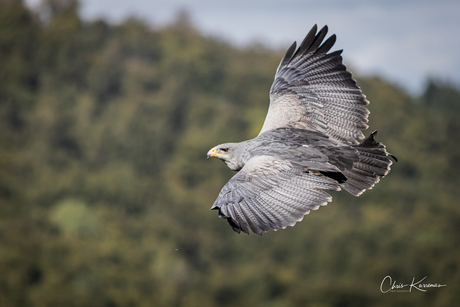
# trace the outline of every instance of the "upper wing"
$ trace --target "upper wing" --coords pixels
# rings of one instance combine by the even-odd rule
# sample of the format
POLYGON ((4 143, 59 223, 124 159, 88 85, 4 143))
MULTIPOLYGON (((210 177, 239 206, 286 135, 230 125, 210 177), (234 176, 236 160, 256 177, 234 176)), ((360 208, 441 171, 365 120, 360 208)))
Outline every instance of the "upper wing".
POLYGON ((306 168, 292 166, 288 160, 280 160, 270 156, 258 156, 249 160, 246 164, 223 188, 211 209, 219 209, 219 216, 228 220, 234 231, 249 233, 249 229, 260 235, 271 229, 275 230, 292 226, 297 222, 302 220, 305 214, 308 214, 310 210, 315 210, 331 201, 332 197, 321 190, 340 190, 338 182, 330 178, 306 171, 306 168))
POLYGON ((261 133, 275 128, 292 126, 298 128, 314 130, 321 132, 333 139, 345 144, 357 144, 357 139, 365 138, 360 129, 367 129, 367 119, 369 112, 366 108, 361 106, 369 103, 346 68, 342 63, 341 50, 327 54, 337 38, 334 34, 322 43, 328 30, 326 26, 317 33, 316 24, 307 35, 297 50, 295 41, 287 51, 278 68, 275 79, 270 91, 270 106, 261 133))

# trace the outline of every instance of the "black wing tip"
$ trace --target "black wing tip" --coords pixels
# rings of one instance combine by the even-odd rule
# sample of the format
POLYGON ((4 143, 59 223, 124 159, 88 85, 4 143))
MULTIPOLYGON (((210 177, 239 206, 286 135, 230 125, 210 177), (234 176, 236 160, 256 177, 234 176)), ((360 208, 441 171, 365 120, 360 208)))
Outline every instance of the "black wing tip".
POLYGON ((317 31, 317 25, 315 24, 310 30, 305 37, 299 46, 292 58, 303 55, 308 49, 312 42, 315 40, 317 31))
POLYGON ((239 234, 241 234, 241 232, 245 233, 248 235, 250 234, 249 229, 251 229, 253 233, 258 234, 256 235, 262 236, 264 232, 263 230, 257 227, 245 227, 243 226, 232 218, 230 217, 223 216, 221 217, 227 219, 228 224, 229 224, 233 231, 239 234))
POLYGON ((241 228, 232 218, 227 218, 227 221, 231 227, 233 231, 239 234, 240 234, 242 229, 241 228))
MULTIPOLYGON (((279 66, 280 68, 286 66, 295 58, 302 56, 306 53, 310 53, 327 54, 335 43, 337 39, 337 35, 333 34, 323 43, 323 41, 327 34, 329 29, 326 24, 318 33, 318 27, 316 23, 310 30, 296 50, 296 41, 291 45, 286 52, 279 66)), ((340 56, 343 50, 333 51, 334 56, 340 56)))
POLYGON ((281 61, 280 65, 279 66, 280 68, 286 66, 291 60, 292 59, 297 46, 297 43, 294 41, 287 50, 284 56, 281 61))
POLYGON ((328 31, 329 30, 327 25, 323 26, 324 27, 320 30, 320 34, 322 31, 326 31, 325 32, 326 35, 328 31))
POLYGON ((316 52, 316 51, 320 46, 323 41, 325 36, 327 35, 328 29, 327 25, 325 25, 317 34, 314 39, 310 46, 308 48, 306 52, 316 52))
POLYGON ((258 234, 256 235, 262 236, 264 232, 264 231, 257 227, 256 228, 252 227, 241 227, 235 220, 231 218, 227 218, 227 221, 231 227, 233 231, 239 234, 241 234, 241 232, 245 233, 248 235, 250 234, 249 229, 251 229, 253 233, 258 234))
POLYGON ((321 44, 315 52, 315 54, 322 54, 326 55, 330 50, 336 42, 337 38, 335 34, 332 34, 325 42, 321 44))

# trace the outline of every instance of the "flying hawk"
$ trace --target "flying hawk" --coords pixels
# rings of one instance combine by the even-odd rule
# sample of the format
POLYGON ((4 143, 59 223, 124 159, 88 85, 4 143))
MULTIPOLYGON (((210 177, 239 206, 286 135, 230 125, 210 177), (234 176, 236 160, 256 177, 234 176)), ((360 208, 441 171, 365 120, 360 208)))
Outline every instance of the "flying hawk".
POLYGON ((249 233, 249 229, 260 235, 272 229, 276 230, 294 225, 310 212, 332 201, 332 197, 324 191, 338 191, 344 189, 356 197, 371 188, 390 171, 391 161, 388 157, 396 158, 387 152, 384 145, 375 141, 376 131, 372 132, 365 140, 361 130, 367 129, 369 110, 363 106, 370 104, 342 62, 341 50, 328 53, 336 41, 334 34, 323 42, 328 30, 327 25, 318 32, 315 24, 297 49, 295 42, 290 46, 278 67, 270 93, 270 106, 260 134, 255 138, 238 143, 225 143, 212 148, 207 154, 208 158, 215 157, 225 162, 230 169, 238 172, 223 188, 211 209, 218 210, 220 218, 226 219, 234 231, 249 233), (360 144, 356 139, 364 139, 360 144))

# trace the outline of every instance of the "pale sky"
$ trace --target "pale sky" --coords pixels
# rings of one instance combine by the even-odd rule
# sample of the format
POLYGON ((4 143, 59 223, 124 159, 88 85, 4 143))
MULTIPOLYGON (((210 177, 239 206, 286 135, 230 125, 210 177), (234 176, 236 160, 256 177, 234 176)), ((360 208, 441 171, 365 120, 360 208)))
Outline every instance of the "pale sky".
MULTIPOLYGON (((84 19, 91 20, 101 17, 115 23, 120 22, 131 16, 136 16, 154 25, 163 25, 173 21, 179 9, 186 9, 190 14, 193 22, 203 33, 224 39, 232 43, 243 46, 255 41, 271 47, 286 48, 295 40, 300 42, 315 22, 320 28, 327 23, 330 34, 337 34, 338 39, 334 49, 344 49, 344 62, 356 72, 362 75, 377 74, 397 84, 413 93, 420 92, 428 76, 435 76, 460 85, 460 1, 456 0, 384 0, 311 0, 307 1, 293 0, 199 0, 193 1, 177 0, 81 0, 81 12, 84 19)), ((40 0, 26 0, 33 5, 40 0)))

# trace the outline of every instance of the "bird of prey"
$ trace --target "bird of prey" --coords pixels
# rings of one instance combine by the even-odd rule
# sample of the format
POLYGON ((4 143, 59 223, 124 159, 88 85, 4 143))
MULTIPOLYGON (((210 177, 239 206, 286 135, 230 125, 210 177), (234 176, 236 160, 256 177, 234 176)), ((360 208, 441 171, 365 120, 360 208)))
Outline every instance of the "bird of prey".
POLYGON ((328 30, 327 25, 318 32, 315 24, 297 49, 295 41, 289 48, 279 64, 270 92, 270 106, 260 134, 256 137, 243 142, 221 144, 208 151, 207 158, 215 157, 225 162, 230 169, 238 171, 222 189, 211 210, 218 210, 219 217, 226 219, 235 232, 255 233, 261 235, 271 229, 276 230, 294 225, 310 212, 332 201, 332 197, 324 191, 338 191, 343 189, 356 196, 371 188, 390 171, 391 161, 388 157, 396 158, 387 152, 385 146, 375 140, 377 131, 372 132, 365 140, 361 130, 367 129, 369 110, 363 106, 370 104, 342 62, 341 51, 329 52, 336 40, 335 34, 323 42, 328 30), (363 140, 360 144, 357 139, 363 140))

